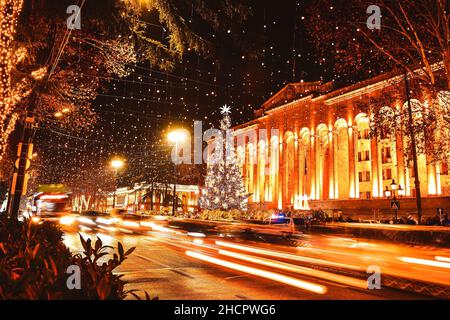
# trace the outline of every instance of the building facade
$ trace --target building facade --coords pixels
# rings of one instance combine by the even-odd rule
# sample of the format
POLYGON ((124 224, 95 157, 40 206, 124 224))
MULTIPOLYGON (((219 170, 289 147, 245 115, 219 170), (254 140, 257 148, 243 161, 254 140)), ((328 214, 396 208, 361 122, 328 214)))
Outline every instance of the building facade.
MULTIPOLYGON (((111 192, 95 196, 81 194, 73 198, 72 203, 72 210, 78 212, 92 210, 98 210, 104 212, 110 212, 113 208, 113 200, 114 202, 114 208, 126 210, 130 212, 151 213, 159 212, 162 213, 172 213, 173 197, 172 199, 174 184, 154 184, 138 183, 131 187, 123 187, 116 189, 115 195, 111 192)), ((185 213, 198 210, 199 187, 196 185, 186 185, 176 184, 176 194, 179 206, 177 211, 185 213)))
MULTIPOLYGON (((252 208, 271 209, 324 209, 379 218, 391 214, 389 201, 385 197, 384 190, 389 188, 393 180, 405 190, 405 195, 401 200, 401 214, 414 213, 415 201, 414 169, 405 158, 405 135, 398 129, 393 136, 387 138, 371 136, 370 122, 373 117, 372 113, 405 108, 406 98, 402 78, 377 77, 342 89, 333 89, 333 83, 307 82, 289 84, 263 104, 256 112, 254 120, 235 127, 233 133, 237 138, 237 151, 246 188, 251 195, 249 201, 252 208), (404 98, 392 98, 392 104, 376 108, 369 108, 372 100, 387 95, 404 98)), ((438 207, 450 210, 450 177, 447 163, 430 161, 429 156, 420 153, 418 160, 420 187, 425 215, 432 215, 438 207)), ((413 99, 424 99, 422 94, 419 98, 413 95, 413 99)))

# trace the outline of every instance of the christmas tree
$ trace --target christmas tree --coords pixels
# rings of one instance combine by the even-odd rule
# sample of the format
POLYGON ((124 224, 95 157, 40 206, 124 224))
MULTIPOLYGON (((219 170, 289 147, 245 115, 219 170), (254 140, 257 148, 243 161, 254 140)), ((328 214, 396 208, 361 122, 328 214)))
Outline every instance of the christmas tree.
POLYGON ((246 210, 249 196, 244 187, 243 178, 241 174, 241 168, 238 162, 234 146, 234 138, 231 133, 230 127, 231 125, 230 112, 230 108, 225 105, 220 109, 223 116, 220 125, 223 139, 216 137, 214 141, 214 151, 208 163, 207 175, 205 181, 206 188, 202 193, 199 202, 201 208, 209 210, 223 210, 225 211, 235 209, 246 210))

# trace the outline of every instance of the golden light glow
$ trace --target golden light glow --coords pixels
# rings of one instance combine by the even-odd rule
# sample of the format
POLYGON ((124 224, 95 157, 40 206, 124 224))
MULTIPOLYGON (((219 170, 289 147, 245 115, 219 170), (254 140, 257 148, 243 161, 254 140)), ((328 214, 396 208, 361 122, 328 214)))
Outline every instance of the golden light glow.
POLYGON ((228 268, 271 280, 279 282, 312 292, 319 294, 324 294, 327 292, 327 288, 321 285, 309 282, 304 281, 294 278, 276 273, 239 264, 216 258, 199 253, 191 251, 186 251, 186 255, 197 259, 228 268))
POLYGON ((111 161, 111 165, 115 170, 116 168, 116 170, 121 168, 122 166, 123 168, 124 162, 122 159, 116 158, 112 160, 111 161))
POLYGON ((65 225, 72 225, 75 220, 73 217, 65 216, 67 217, 62 217, 60 220, 60 224, 65 225))
POLYGON ((449 262, 450 264, 450 257, 436 256, 435 255, 435 259, 438 261, 449 262))
POLYGON ((45 76, 47 73, 47 69, 46 67, 42 67, 32 72, 31 73, 32 78, 36 80, 42 80, 45 76))
POLYGON ((176 143, 185 141, 186 137, 186 133, 184 131, 180 130, 173 130, 175 131, 171 131, 168 135, 168 140, 171 142, 176 143))
POLYGON ((359 279, 343 276, 309 268, 303 267, 298 266, 290 264, 262 258, 254 257, 249 255, 241 254, 224 250, 219 250, 219 254, 220 254, 254 263, 283 270, 297 273, 315 277, 320 278, 339 283, 365 289, 367 288, 367 282, 359 279))
POLYGON ((33 223, 37 223, 40 222, 40 218, 38 217, 32 217, 32 219, 31 219, 33 223))
POLYGON ((313 263, 325 265, 330 265, 342 267, 352 269, 360 269, 359 267, 340 263, 328 261, 320 259, 307 257, 271 250, 261 249, 253 247, 248 246, 244 246, 232 243, 221 241, 215 241, 216 245, 221 246, 227 247, 239 250, 265 255, 281 258, 293 260, 313 263))
POLYGON ((9 134, 14 130, 18 115, 15 111, 17 102, 21 100, 24 95, 29 93, 29 90, 19 83, 12 85, 12 71, 16 64, 25 58, 26 52, 22 47, 17 51, 14 45, 17 24, 23 5, 24 0, 18 0, 14 1, 8 0, 0 0, 0 35, 1 33, 0 42, 0 160, 2 159, 7 146, 9 134))
POLYGON ((138 228, 140 227, 140 224, 136 222, 132 221, 123 221, 123 223, 122 224, 127 227, 138 228))
POLYGON ((450 269, 450 263, 439 261, 430 260, 424 259, 415 258, 407 257, 400 257, 399 260, 404 261, 402 262, 417 264, 430 266, 435 267, 445 268, 450 269))

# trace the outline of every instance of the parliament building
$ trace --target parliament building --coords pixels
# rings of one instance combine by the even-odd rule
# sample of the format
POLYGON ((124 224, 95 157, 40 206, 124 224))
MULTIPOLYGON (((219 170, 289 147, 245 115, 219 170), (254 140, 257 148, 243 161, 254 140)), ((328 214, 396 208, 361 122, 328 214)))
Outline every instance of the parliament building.
MULTIPOLYGON (((254 120, 234 127, 234 135, 238 137, 236 152, 241 163, 245 186, 250 195, 249 202, 252 209, 323 209, 339 214, 377 219, 390 216, 393 212, 386 191, 391 189, 393 182, 397 187, 396 195, 400 202, 400 215, 416 214, 414 174, 412 162, 407 160, 405 153, 405 135, 400 129, 388 138, 374 136, 371 132, 371 113, 405 108, 407 100, 402 76, 393 77, 385 75, 370 79, 347 87, 336 89, 333 83, 310 82, 290 83, 269 99, 256 111, 254 120), (381 96, 393 96, 390 105, 384 105, 375 109, 370 107, 370 103, 381 96)), ((431 161, 428 155, 418 153, 418 168, 423 211, 425 216, 434 215, 439 207, 448 213, 450 209, 450 175, 447 163, 431 161)), ((415 96, 413 90, 411 98, 422 103, 426 95, 415 96)))

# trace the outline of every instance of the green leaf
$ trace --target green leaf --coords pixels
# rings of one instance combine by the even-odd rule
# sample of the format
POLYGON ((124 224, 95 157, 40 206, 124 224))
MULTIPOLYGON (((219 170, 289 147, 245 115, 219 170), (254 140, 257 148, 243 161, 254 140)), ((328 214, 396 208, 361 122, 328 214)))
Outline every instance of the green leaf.
POLYGON ((98 251, 101 247, 102 249, 102 242, 100 238, 98 237, 97 236, 97 240, 95 244, 95 250, 98 251))
POLYGON ((132 247, 126 251, 125 256, 127 256, 131 254, 136 248, 137 247, 132 247))
POLYGON ((127 292, 127 293, 132 295, 133 296, 138 300, 142 300, 136 293, 132 292, 127 292))
POLYGON ((122 258, 124 254, 124 250, 123 246, 119 241, 118 244, 118 252, 121 259, 122 259, 122 258))
POLYGON ((87 245, 86 241, 81 234, 79 234, 80 240, 82 244, 84 250, 86 251, 87 247, 87 245))

